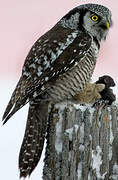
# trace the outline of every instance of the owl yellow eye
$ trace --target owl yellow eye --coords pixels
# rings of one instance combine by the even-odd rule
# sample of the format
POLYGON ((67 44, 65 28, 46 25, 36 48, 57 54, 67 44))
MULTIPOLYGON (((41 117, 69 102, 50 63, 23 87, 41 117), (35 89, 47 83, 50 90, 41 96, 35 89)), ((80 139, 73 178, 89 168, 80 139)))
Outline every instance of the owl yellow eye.
POLYGON ((98 16, 97 15, 93 15, 91 18, 92 20, 96 22, 97 20, 98 22, 98 16))

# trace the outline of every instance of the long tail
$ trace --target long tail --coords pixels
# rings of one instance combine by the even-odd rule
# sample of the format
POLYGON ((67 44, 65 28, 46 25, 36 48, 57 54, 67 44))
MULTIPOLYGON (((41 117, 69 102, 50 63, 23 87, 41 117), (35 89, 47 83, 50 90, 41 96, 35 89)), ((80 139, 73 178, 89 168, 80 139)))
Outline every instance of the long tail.
POLYGON ((2 120, 4 121, 3 124, 5 124, 12 115, 25 105, 28 101, 28 97, 24 95, 23 95, 22 91, 23 93, 23 89, 25 86, 25 81, 23 81, 22 77, 21 77, 13 93, 9 102, 3 115, 3 116, 2 120))
POLYGON ((42 152, 47 129, 48 113, 48 103, 42 102, 31 102, 30 105, 28 115, 27 123, 24 137, 20 152, 19 157, 19 161, 20 177, 24 177, 24 178, 31 175, 32 172, 37 165, 40 159, 42 152))

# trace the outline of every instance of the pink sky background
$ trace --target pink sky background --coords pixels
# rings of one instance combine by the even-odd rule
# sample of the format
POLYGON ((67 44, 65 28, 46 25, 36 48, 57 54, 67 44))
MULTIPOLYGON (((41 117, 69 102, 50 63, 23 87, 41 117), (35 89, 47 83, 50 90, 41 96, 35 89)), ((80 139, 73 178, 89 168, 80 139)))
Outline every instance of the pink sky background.
POLYGON ((78 0, 58 0, 60 1, 52 0, 13 0, 7 1, 9 0, 5 0, 0 3, 0 20, 1 24, 0 33, 0 47, 1 51, 0 56, 0 75, 3 79, 3 77, 10 77, 10 76, 14 77, 19 78, 24 60, 33 44, 39 37, 47 31, 54 25, 55 25, 57 21, 71 9, 79 4, 91 2, 105 5, 111 9, 113 16, 114 25, 110 32, 106 42, 102 44, 96 69, 94 75, 98 76, 102 74, 110 74, 117 77, 117 69, 118 63, 117 59, 118 33, 118 4, 117 0, 78 0))
MULTIPOLYGON (((30 49, 35 41, 42 35, 57 23, 57 21, 63 17, 67 12, 76 6, 85 3, 96 3, 100 4, 105 5, 111 9, 113 15, 113 19, 114 25, 110 31, 106 41, 107 42, 103 42, 100 50, 99 57, 97 61, 97 65, 93 75, 93 79, 105 74, 111 75, 118 84, 118 76, 117 78, 118 70, 118 33, 118 0, 57 0, 7 0, 0 0, 0 59, 0 121, 4 110, 19 78, 21 73, 23 63, 30 49)), ((0 179, 7 180, 15 180, 19 179, 18 166, 18 156, 21 144, 24 134, 26 120, 27 114, 27 106, 16 113, 11 119, 4 127, 0 126, 0 179)), ((38 166, 31 176, 30 180, 41 180, 41 173, 42 161, 38 166)))

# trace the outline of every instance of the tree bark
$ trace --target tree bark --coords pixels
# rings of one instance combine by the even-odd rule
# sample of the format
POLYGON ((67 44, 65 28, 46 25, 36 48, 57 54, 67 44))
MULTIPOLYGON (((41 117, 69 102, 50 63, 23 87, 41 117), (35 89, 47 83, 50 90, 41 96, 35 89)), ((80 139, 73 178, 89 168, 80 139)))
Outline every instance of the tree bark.
POLYGON ((56 104, 52 109, 49 116, 49 120, 47 136, 47 144, 45 158, 44 163, 45 161, 43 172, 43 180, 103 180, 101 179, 108 180, 118 180, 118 119, 118 108, 114 105, 110 107, 105 108, 99 111, 87 105, 85 106, 76 105, 72 103, 65 103, 60 104, 56 104))

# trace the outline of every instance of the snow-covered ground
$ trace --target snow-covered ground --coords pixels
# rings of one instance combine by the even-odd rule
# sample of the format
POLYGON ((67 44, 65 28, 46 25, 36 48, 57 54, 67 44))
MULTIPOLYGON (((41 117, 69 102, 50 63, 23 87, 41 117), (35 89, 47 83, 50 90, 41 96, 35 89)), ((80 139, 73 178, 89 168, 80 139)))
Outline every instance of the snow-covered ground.
MULTIPOLYGON (((24 134, 26 121, 27 115, 28 105, 27 105, 19 111, 3 126, 1 121, 3 113, 5 109, 9 99, 14 89, 16 84, 16 80, 12 81, 4 80, 0 80, 0 179, 3 180, 15 180, 19 179, 18 162, 18 158, 20 149, 24 134)), ((35 179, 41 180, 43 163, 44 153, 44 151, 40 162, 33 173, 32 174, 30 178, 30 180, 37 180, 35 179)))

